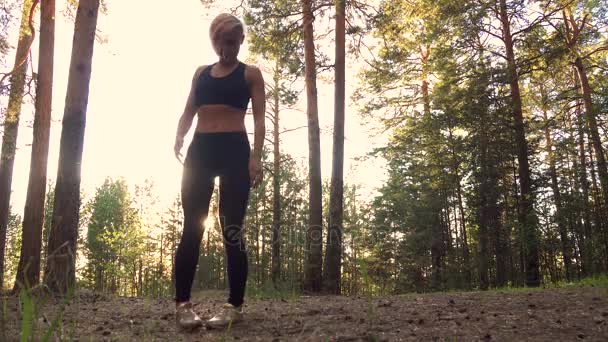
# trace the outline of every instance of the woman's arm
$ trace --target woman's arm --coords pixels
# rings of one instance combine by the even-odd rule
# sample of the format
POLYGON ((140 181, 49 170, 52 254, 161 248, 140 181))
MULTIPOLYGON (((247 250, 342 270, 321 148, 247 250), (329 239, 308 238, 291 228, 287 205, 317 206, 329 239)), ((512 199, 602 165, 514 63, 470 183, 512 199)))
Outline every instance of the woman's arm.
POLYGON ((202 67, 197 68, 192 79, 190 91, 187 99, 183 113, 180 118, 178 124, 175 143, 174 148, 174 152, 177 159, 182 163, 182 158, 181 149, 183 145, 185 135, 187 134, 192 124, 194 116, 196 115, 197 109, 195 103, 195 96, 196 82, 200 73, 206 67, 202 66, 202 67))
POLYGON ((250 74, 250 85, 252 104, 252 108, 254 123, 254 139, 253 158, 261 162, 262 151, 265 135, 265 105, 266 99, 265 92, 265 88, 263 76, 259 68, 252 66, 250 74))
POLYGON ((261 72, 258 67, 251 66, 248 79, 250 88, 252 103, 252 107, 254 122, 254 145, 252 154, 250 159, 249 170, 252 181, 252 186, 255 187, 260 184, 263 176, 262 164, 261 164, 263 144, 265 137, 265 101, 266 101, 264 80, 261 72))

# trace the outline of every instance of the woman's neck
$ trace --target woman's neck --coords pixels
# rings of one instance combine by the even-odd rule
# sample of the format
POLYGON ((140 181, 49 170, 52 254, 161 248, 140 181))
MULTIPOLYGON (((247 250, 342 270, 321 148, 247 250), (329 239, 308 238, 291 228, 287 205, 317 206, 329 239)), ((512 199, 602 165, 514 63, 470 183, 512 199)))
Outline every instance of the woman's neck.
POLYGON ((224 61, 220 59, 218 62, 218 64, 225 68, 229 68, 233 67, 238 64, 241 62, 237 59, 236 59, 233 61, 227 62, 229 61, 224 61))

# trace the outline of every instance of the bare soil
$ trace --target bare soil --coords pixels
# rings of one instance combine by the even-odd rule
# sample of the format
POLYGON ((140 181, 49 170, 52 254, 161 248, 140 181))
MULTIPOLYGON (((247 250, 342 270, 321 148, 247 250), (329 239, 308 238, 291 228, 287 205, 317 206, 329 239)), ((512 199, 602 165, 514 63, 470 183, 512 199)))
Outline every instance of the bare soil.
MULTIPOLYGON (((304 296, 292 299, 248 299, 244 309, 246 320, 227 329, 202 328, 191 332, 179 332, 175 326, 173 302, 169 299, 129 298, 108 296, 80 290, 66 307, 59 328, 51 340, 108 341, 375 341, 608 341, 608 288, 582 288, 533 290, 523 291, 415 294, 377 298, 328 296, 304 296)), ((62 309, 61 300, 49 298, 38 300, 34 339, 39 340, 62 309)), ((19 341, 19 327, 22 314, 16 297, 4 299, 5 312, 0 340, 19 341)), ((223 302, 225 293, 208 291, 195 296, 195 310, 204 318, 210 318, 223 302)))

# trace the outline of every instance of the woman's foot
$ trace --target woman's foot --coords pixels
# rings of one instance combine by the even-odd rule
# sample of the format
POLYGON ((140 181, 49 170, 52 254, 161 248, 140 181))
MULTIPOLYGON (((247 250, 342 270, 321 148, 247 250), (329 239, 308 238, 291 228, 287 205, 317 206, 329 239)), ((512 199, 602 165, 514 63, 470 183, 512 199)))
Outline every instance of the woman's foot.
POLYGON ((222 305, 219 313, 206 322, 210 327, 223 327, 234 324, 243 320, 242 306, 236 307, 230 303, 226 303, 222 305))
POLYGON ((203 322, 199 316, 194 312, 192 302, 185 302, 177 305, 176 310, 176 322, 179 328, 186 330, 192 330, 203 325, 203 322))

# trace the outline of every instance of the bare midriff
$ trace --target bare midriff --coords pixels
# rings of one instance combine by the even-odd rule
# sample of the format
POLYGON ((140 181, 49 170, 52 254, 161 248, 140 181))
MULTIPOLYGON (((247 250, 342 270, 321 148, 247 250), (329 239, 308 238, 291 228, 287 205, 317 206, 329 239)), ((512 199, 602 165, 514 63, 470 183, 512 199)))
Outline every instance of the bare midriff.
POLYGON ((196 132, 204 133, 246 131, 245 123, 244 122, 245 112, 244 110, 221 104, 219 105, 205 105, 200 107, 197 112, 198 118, 196 129, 196 132))

